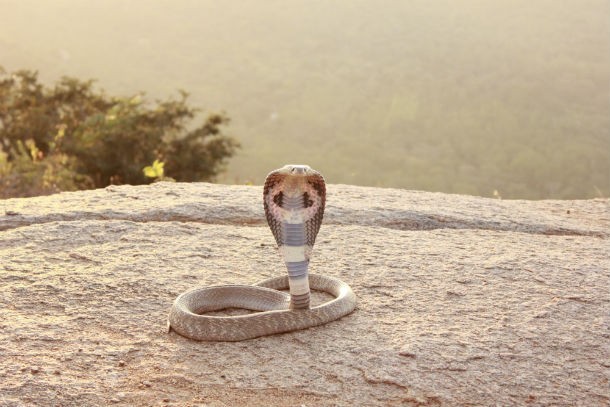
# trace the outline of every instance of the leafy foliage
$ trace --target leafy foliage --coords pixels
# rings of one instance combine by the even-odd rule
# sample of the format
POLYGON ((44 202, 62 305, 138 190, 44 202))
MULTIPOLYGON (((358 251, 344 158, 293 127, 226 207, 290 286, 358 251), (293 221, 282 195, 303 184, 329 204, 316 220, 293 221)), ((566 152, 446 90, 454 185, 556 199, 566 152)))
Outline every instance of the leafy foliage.
POLYGON ((155 160, 151 166, 147 166, 143 168, 143 172, 146 177, 156 179, 161 179, 165 178, 164 173, 164 163, 158 160, 155 160))
POLYGON ((72 78, 63 78, 51 88, 46 88, 39 82, 36 72, 18 71, 10 75, 0 68, 0 197, 29 196, 67 190, 100 187, 120 183, 139 184, 149 183, 153 179, 168 179, 166 175, 180 181, 194 181, 213 180, 240 145, 233 139, 223 134, 221 129, 230 122, 225 114, 210 114, 200 127, 191 129, 187 126, 199 111, 187 105, 187 94, 182 91, 179 100, 158 101, 154 104, 147 103, 140 94, 130 98, 109 97, 93 88, 93 81, 82 81, 72 78))

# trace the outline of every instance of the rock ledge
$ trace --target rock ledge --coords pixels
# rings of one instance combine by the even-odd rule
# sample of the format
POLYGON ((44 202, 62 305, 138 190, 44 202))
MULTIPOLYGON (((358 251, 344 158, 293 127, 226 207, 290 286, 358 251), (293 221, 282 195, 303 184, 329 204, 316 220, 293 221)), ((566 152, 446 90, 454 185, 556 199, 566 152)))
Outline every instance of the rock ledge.
POLYGON ((610 404, 610 334, 609 199, 577 201, 504 201, 455 195, 329 184, 327 213, 312 258, 311 271, 339 277, 351 285, 360 301, 356 312, 338 321, 307 330, 235 343, 194 342, 166 332, 166 314, 176 295, 195 286, 237 283, 250 284, 284 272, 262 212, 261 187, 171 183, 160 183, 149 186, 124 186, 41 197, 0 201, 0 378, 0 406, 62 405, 281 406, 352 406, 529 405, 604 406, 610 404))

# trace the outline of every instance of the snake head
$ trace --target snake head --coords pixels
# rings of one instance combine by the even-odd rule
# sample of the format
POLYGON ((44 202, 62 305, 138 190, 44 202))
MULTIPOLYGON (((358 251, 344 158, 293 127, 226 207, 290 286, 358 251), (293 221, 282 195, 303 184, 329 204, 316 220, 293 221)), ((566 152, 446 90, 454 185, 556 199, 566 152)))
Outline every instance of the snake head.
POLYGON ((310 166, 302 164, 289 164, 271 172, 276 174, 280 174, 287 177, 299 177, 320 176, 320 173, 312 169, 310 166))
MULTIPOLYGON (((320 173, 307 165, 303 165, 289 164, 271 172, 266 177, 263 194, 265 199, 265 211, 268 211, 266 198, 270 196, 272 201, 279 206, 283 206, 282 198, 286 196, 299 196, 305 193, 312 196, 322 203, 322 211, 324 206, 326 192, 324 179, 320 173)), ((306 207, 312 206, 311 200, 305 200, 306 207)))
POLYGON ((309 173, 313 173, 313 170, 307 165, 294 165, 290 164, 285 166, 281 170, 285 168, 290 173, 288 174, 292 175, 299 176, 297 175, 305 176, 309 173))

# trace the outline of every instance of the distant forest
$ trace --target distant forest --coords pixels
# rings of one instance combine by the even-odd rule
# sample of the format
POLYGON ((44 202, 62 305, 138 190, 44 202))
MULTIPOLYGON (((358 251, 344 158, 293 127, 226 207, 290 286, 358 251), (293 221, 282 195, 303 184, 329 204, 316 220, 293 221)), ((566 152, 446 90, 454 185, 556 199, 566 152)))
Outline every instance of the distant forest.
POLYGON ((604 0, 552 0, 374 1, 211 1, 109 0, 3 1, 0 29, 0 64, 8 70, 38 69, 40 78, 50 84, 62 75, 97 79, 101 88, 128 97, 144 90, 152 98, 165 98, 182 89, 190 93, 191 103, 208 111, 225 111, 231 119, 229 133, 243 145, 219 180, 228 183, 262 183, 267 172, 286 163, 306 163, 321 171, 329 182, 447 192, 513 199, 570 199, 610 196, 610 3, 604 0))

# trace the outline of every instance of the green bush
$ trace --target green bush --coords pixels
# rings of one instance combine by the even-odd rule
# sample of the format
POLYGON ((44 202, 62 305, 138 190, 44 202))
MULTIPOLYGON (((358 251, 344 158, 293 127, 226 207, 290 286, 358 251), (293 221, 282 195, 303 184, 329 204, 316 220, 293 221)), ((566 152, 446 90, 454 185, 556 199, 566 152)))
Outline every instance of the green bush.
POLYGON ((174 179, 178 181, 211 181, 222 171, 228 159, 234 155, 239 145, 234 139, 223 134, 223 129, 230 122, 226 114, 210 114, 198 128, 190 124, 199 111, 187 105, 188 94, 180 92, 180 98, 150 103, 141 95, 125 98, 111 97, 93 88, 93 81, 82 81, 72 78, 63 78, 52 87, 46 87, 39 83, 36 72, 20 71, 10 74, 0 68, 0 198, 47 194, 60 191, 103 187, 113 184, 145 184, 157 179, 174 179), (144 172, 145 167, 155 168, 144 172))

